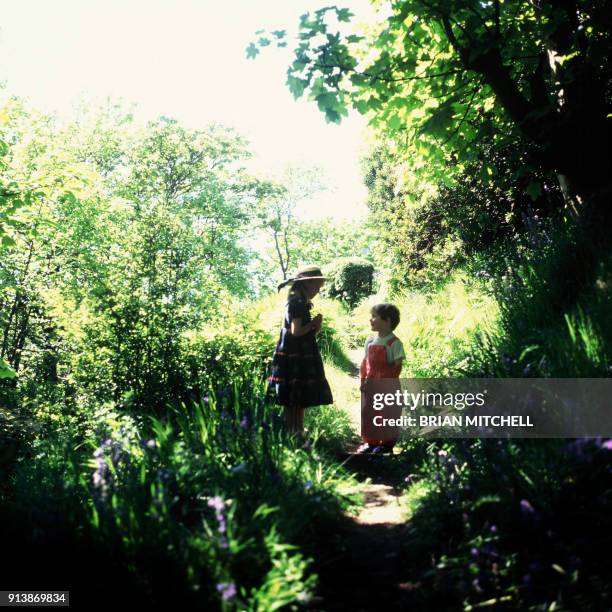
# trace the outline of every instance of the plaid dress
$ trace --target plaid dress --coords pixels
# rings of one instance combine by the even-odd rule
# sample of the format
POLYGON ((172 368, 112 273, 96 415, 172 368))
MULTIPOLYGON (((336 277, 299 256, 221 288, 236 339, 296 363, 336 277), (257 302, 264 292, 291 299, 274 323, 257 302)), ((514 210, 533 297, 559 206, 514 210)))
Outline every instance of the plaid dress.
POLYGON ((308 407, 334 403, 332 394, 325 376, 323 362, 317 345, 315 331, 310 331, 301 337, 295 337, 290 333, 291 321, 300 317, 303 325, 309 323, 312 319, 310 311, 313 305, 298 295, 291 295, 288 300, 283 325, 272 361, 271 374, 269 378, 269 390, 275 396, 277 403, 286 406, 308 407))

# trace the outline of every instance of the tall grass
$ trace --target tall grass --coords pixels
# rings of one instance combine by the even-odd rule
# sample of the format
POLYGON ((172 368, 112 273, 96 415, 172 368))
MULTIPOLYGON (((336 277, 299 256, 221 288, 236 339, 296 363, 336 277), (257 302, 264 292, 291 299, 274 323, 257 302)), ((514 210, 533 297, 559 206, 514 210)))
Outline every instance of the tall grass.
MULTIPOLYGON (((31 445, 32 457, 19 461, 10 491, 4 492, 3 511, 5 521, 21 516, 17 530, 9 531, 7 521, 2 528, 7 550, 15 555, 14 574, 17 578, 29 560, 31 580, 42 579, 50 555, 56 555, 54 568, 46 577, 62 574, 82 594, 95 591, 96 572, 106 571, 107 599, 117 596, 112 587, 115 578, 135 601, 140 598, 151 605, 205 606, 211 609, 274 609, 308 600, 317 581, 303 548, 316 534, 315 521, 332 521, 355 500, 346 491, 347 473, 316 451, 302 449, 285 433, 274 408, 265 403, 262 384, 255 379, 247 386, 219 394, 209 393, 201 403, 175 406, 166 418, 151 418, 142 425, 108 407, 95 416, 85 434, 65 429, 49 432, 31 445), (61 552, 52 551, 55 531, 65 538, 61 552)), ((328 423, 316 423, 320 436, 335 425, 331 416, 328 423)))
POLYGON ((441 285, 434 286, 426 292, 402 292, 392 296, 375 296, 359 305, 351 314, 350 339, 356 346, 363 346, 368 335, 372 334, 369 323, 370 309, 377 302, 390 301, 400 308, 401 321, 394 332, 402 341, 406 351, 406 358, 402 372, 403 377, 435 377, 452 376, 466 363, 474 336, 477 332, 488 328, 494 322, 498 309, 494 299, 468 280, 464 273, 458 273, 441 285))
POLYGON ((611 369, 609 347, 612 340, 612 324, 609 314, 612 304, 612 260, 605 250, 598 248, 598 264, 593 263, 593 252, 583 261, 579 260, 581 251, 575 243, 577 239, 567 230, 556 229, 548 238, 549 247, 540 254, 521 257, 510 267, 507 274, 493 282, 499 307, 499 315, 494 326, 485 333, 477 337, 467 370, 474 375, 507 377, 592 377, 609 376, 611 369))
MULTIPOLYGON (((608 555, 611 529, 610 472, 612 440, 600 439, 571 440, 406 440, 401 443, 407 473, 405 503, 411 517, 406 535, 403 558, 410 581, 420 586, 407 594, 405 606, 415 609, 581 609, 609 609, 611 600, 608 555)), ((593 251, 583 261, 576 236, 567 230, 550 228, 537 237, 540 251, 530 247, 517 256, 507 252, 501 261, 491 263, 498 273, 480 272, 478 278, 458 289, 452 281, 412 300, 416 317, 406 316, 407 330, 398 327, 398 336, 408 338, 408 349, 415 357, 417 375, 520 377, 585 377, 610 376, 610 346, 612 339, 612 261, 606 252, 599 251, 599 263, 593 268, 593 251)))

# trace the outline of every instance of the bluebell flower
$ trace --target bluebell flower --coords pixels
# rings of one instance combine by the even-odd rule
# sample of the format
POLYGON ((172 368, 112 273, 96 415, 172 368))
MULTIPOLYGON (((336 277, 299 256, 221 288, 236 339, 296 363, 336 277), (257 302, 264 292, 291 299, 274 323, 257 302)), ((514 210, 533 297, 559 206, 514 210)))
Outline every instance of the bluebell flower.
POLYGON ((535 514, 535 510, 529 501, 525 499, 524 499, 520 501, 520 504, 521 512, 526 515, 533 515, 535 514))
POLYGON ((234 582, 227 583, 217 583, 217 590, 221 595, 224 602, 236 596, 237 592, 236 587, 234 582))
POLYGON ((214 496, 214 497, 208 500, 208 506, 214 508, 219 512, 224 510, 225 506, 225 503, 223 499, 219 496, 214 496))
POLYGON ((95 460, 96 468, 92 476, 92 483, 101 500, 106 500, 110 486, 113 484, 113 474, 110 468, 107 458, 108 451, 111 450, 111 460, 114 467, 117 468, 125 457, 121 444, 108 438, 94 451, 93 456, 95 460))

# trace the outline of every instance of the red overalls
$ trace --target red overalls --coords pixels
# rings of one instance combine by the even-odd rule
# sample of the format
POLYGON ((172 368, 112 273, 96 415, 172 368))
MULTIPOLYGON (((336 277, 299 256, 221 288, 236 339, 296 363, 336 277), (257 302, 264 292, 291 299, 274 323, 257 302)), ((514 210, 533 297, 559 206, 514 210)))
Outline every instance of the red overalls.
POLYGON ((385 418, 400 418, 402 410, 402 406, 386 406, 381 410, 374 410, 372 394, 376 392, 393 393, 400 388, 399 375, 402 367, 402 363, 389 365, 387 361, 387 350, 398 338, 394 336, 387 341, 386 345, 368 345, 367 353, 361 364, 360 371, 362 393, 361 400, 361 437, 364 442, 373 445, 379 445, 383 444, 390 447, 398 440, 399 428, 386 427, 384 431, 373 431, 373 417, 379 415, 385 418), (375 383, 375 389, 368 385, 368 380, 380 380, 384 378, 384 382, 375 383))

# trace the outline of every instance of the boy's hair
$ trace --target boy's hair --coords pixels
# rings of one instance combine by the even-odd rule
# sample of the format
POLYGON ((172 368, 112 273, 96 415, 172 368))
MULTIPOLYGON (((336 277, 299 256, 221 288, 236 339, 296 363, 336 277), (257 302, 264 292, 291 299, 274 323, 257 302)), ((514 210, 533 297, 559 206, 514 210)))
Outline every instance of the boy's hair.
POLYGON ((377 314, 381 318, 385 320, 390 322, 391 330, 394 330, 398 325, 400 321, 400 312, 398 308, 394 305, 389 303, 381 303, 383 304, 378 304, 372 307, 371 312, 377 314))

